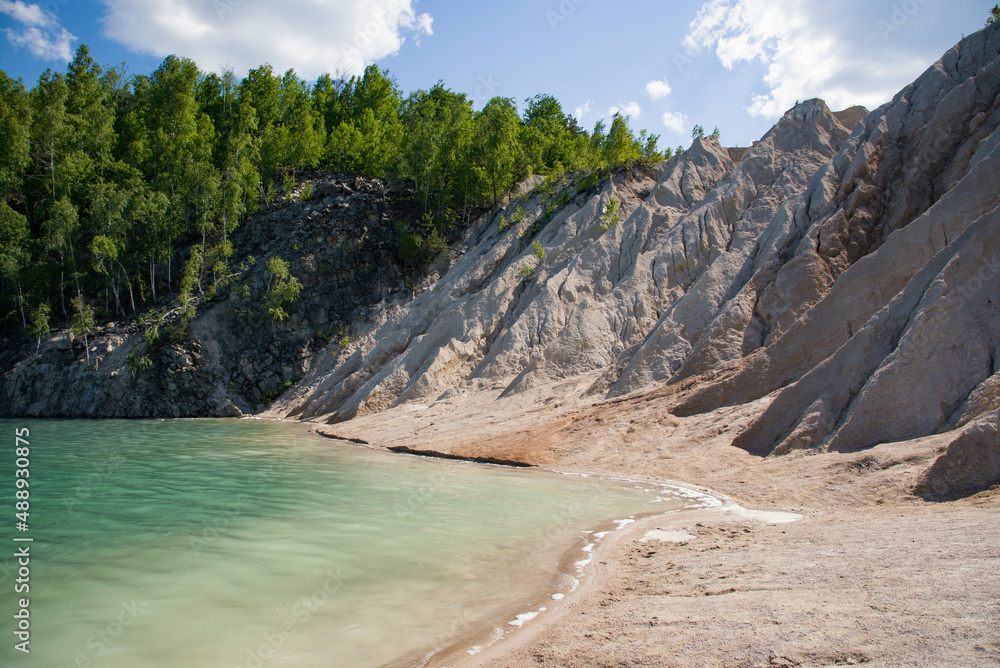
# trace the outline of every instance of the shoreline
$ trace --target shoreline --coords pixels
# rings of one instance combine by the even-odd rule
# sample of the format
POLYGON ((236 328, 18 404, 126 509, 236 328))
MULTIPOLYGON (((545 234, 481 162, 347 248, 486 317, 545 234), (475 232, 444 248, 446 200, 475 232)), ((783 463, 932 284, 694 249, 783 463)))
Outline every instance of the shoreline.
POLYGON ((569 592, 537 593, 509 612, 496 615, 493 620, 465 633, 445 646, 439 646, 417 659, 405 657, 383 664, 382 668, 428 668, 433 665, 443 668, 476 668, 501 659, 510 652, 525 648, 538 634, 553 626, 600 584, 602 572, 613 567, 601 558, 615 546, 655 532, 654 525, 676 525, 674 518, 690 521, 710 521, 728 514, 742 519, 743 523, 781 524, 801 520, 802 515, 780 511, 763 511, 748 509, 726 494, 687 482, 610 474, 591 471, 570 471, 532 464, 515 463, 483 457, 426 453, 408 448, 377 445, 365 440, 322 433, 315 424, 309 433, 351 446, 392 453, 487 465, 528 469, 572 477, 649 485, 664 490, 669 489, 679 497, 706 501, 706 505, 643 513, 621 520, 609 520, 589 529, 581 530, 576 543, 586 543, 582 551, 578 545, 567 548, 560 557, 558 571, 553 581, 571 578, 575 583, 569 592), (513 618, 522 622, 507 630, 504 620, 513 618), (589 554, 584 565, 578 560, 581 552, 589 554), (593 544, 587 541, 603 533, 593 544), (519 614, 513 610, 527 610, 519 614), (578 572, 570 573, 575 566, 578 572))
POLYGON ((427 664, 427 668, 525 668, 551 664, 567 668, 694 665, 727 668, 842 665, 852 662, 875 666, 924 665, 994 666, 1000 664, 1000 607, 993 592, 1000 591, 1000 488, 955 501, 935 502, 913 495, 918 480, 955 434, 943 434, 851 452, 798 451, 777 457, 758 457, 732 446, 732 437, 769 405, 770 399, 684 418, 669 413, 670 397, 651 394, 602 404, 565 407, 542 417, 525 406, 545 406, 545 388, 516 402, 473 394, 441 406, 403 406, 329 426, 340 435, 367 440, 372 448, 403 445, 457 454, 515 459, 555 472, 644 481, 697 480, 692 487, 732 501, 726 512, 667 514, 642 524, 665 532, 684 531, 693 538, 686 543, 644 543, 638 526, 602 544, 585 586, 513 635, 474 656, 466 656, 474 641, 454 653, 456 663, 427 664), (759 521, 775 510, 804 516, 796 523, 776 525, 759 521))
POLYGON ((598 565, 610 546, 620 541, 633 539, 638 532, 671 516, 678 515, 702 517, 702 513, 725 512, 729 504, 722 502, 716 506, 689 508, 685 507, 637 514, 625 519, 603 521, 597 525, 580 531, 572 546, 564 550, 552 582, 558 582, 555 593, 549 590, 531 595, 521 604, 495 616, 492 621, 475 630, 470 630, 446 646, 436 648, 417 660, 404 659, 384 664, 383 668, 427 668, 431 666, 453 668, 470 668, 480 665, 482 661, 501 656, 508 649, 522 646, 540 630, 548 627, 560 619, 566 610, 592 590, 597 580, 598 565), (572 582, 568 591, 564 591, 567 582, 572 582))
MULTIPOLYGON (((523 646, 529 639, 561 618, 569 607, 595 586, 601 556, 616 542, 633 538, 639 530, 670 516, 724 513, 743 508, 728 496, 691 483, 603 474, 590 471, 568 471, 532 464, 516 463, 485 457, 470 457, 414 450, 407 447, 392 447, 377 445, 360 438, 345 437, 331 433, 323 433, 315 423, 299 422, 304 425, 312 424, 309 433, 325 439, 338 441, 344 445, 389 453, 527 470, 588 479, 640 484, 671 491, 680 499, 702 500, 706 505, 640 513, 621 520, 606 520, 595 526, 580 530, 574 544, 563 551, 551 582, 557 590, 531 594, 522 604, 498 614, 474 630, 467 631, 444 646, 440 645, 416 658, 411 654, 385 664, 381 668, 427 668, 432 665, 442 668, 473 668, 485 661, 501 656, 506 649, 523 646), (559 584, 568 579, 574 583, 567 593, 559 584), (581 553, 588 555, 582 568, 581 553)), ((288 423, 297 421, 266 418, 260 418, 288 423)))

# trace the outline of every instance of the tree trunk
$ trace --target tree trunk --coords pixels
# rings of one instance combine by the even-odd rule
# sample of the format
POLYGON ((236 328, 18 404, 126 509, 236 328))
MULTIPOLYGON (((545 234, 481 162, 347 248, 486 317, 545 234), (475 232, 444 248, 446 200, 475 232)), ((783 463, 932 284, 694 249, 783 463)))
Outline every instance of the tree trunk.
MULTIPOLYGON (((135 308, 133 290, 132 286, 132 282, 129 277, 127 272, 121 262, 119 261, 120 272, 125 276, 126 283, 127 283, 130 295, 130 300, 132 312, 134 314, 136 309, 135 308)), ((116 289, 116 299, 118 294, 116 289)), ((121 310, 124 312, 124 309, 121 310)))
POLYGON ((156 301, 155 278, 155 253, 151 252, 150 257, 150 281, 152 297, 154 304, 156 301))
POLYGON ((64 263, 64 259, 61 257, 60 286, 60 294, 61 306, 63 313, 64 318, 68 319, 69 317, 65 302, 65 292, 64 288, 65 284, 64 275, 64 269, 61 268, 64 263))
POLYGON ((21 187, 20 179, 16 179, 16 183, 18 192, 25 209, 27 219, 30 226, 32 223, 32 218, 31 209, 29 205, 28 201, 21 187))
POLYGON ((25 315, 23 302, 24 302, 23 294, 21 289, 21 285, 19 280, 16 281, 18 292, 18 302, 22 320, 23 327, 26 329, 27 327, 26 319, 25 315))

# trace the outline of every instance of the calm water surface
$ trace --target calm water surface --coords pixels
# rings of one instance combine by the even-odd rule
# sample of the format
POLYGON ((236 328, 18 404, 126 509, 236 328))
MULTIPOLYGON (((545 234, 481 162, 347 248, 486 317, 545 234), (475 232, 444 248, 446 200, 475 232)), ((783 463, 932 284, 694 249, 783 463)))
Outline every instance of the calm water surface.
POLYGON ((6 553, 12 554, 14 427, 30 427, 30 499, 31 573, 31 655, 14 652, 9 622, 14 612, 15 558, 0 558, 4 642, 1 666, 121 668, 149 667, 376 666, 444 644, 493 620, 531 595, 571 585, 571 579, 557 573, 558 558, 587 530, 600 522, 694 503, 645 486, 372 452, 309 435, 304 426, 243 420, 96 421, 0 420, 8 445, 0 462, 0 482, 4 487, 6 553))

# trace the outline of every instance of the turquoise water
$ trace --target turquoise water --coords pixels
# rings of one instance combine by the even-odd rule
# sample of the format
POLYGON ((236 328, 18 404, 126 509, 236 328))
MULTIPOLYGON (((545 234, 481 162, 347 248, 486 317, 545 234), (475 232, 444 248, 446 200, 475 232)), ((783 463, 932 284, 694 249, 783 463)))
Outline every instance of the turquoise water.
POLYGON ((31 536, 30 656, 15 651, 9 623, 16 611, 16 559, 0 559, 0 586, 4 624, 2 666, 146 667, 377 666, 443 646, 503 617, 529 597, 572 586, 572 577, 558 574, 558 559, 598 523, 691 502, 635 485, 374 452, 309 435, 304 426, 253 421, 58 421, 0 420, 8 445, 0 462, 5 512, 5 553, 14 554, 13 536, 31 536), (14 528, 14 429, 30 427, 30 529, 22 534, 14 528))

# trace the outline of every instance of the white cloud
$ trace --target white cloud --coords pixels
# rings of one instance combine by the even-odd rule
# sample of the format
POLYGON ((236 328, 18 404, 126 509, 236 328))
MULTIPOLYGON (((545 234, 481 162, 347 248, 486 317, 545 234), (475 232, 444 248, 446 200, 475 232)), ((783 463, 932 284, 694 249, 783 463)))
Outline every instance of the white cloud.
POLYGON ((575 109, 574 116, 578 122, 582 120, 586 115, 590 113, 591 109, 590 107, 591 101, 589 98, 583 105, 575 109))
POLYGON ((37 4, 28 4, 21 1, 0 0, 0 13, 7 15, 26 27, 16 28, 7 28, 3 31, 11 45, 16 49, 25 48, 35 57, 47 60, 69 61, 73 54, 72 44, 77 38, 60 25, 54 15, 37 4))
POLYGON ((672 89, 666 80, 652 80, 646 84, 646 90, 651 99, 656 100, 662 99, 670 94, 672 89))
POLYGON ((421 37, 433 35, 433 19, 428 13, 416 14, 413 0, 369 0, 365 2, 318 2, 314 0, 290 0, 282 4, 233 0, 157 0, 103 0, 108 7, 103 20, 106 36, 133 50, 163 56, 175 53, 191 58, 204 70, 216 70, 229 65, 239 74, 269 62, 279 73, 293 67, 299 76, 311 79, 322 73, 360 74, 368 64, 398 52, 408 36, 418 44, 421 37))
POLYGON ((662 119, 663 123, 666 128, 680 134, 685 134, 688 122, 688 117, 680 112, 664 112, 662 119))
POLYGON ((886 101, 922 68, 915 68, 914 58, 882 44, 873 43, 870 33, 858 30, 851 18, 855 14, 851 8, 839 7, 835 12, 827 4, 796 0, 711 0, 704 4, 691 24, 684 43, 688 53, 697 53, 704 49, 713 50, 721 65, 731 70, 739 63, 757 61, 767 68, 761 82, 768 88, 766 93, 754 95, 746 110, 753 116, 768 118, 780 116, 798 100, 821 97, 835 110, 856 104, 874 107, 886 101))
POLYGON ((73 57, 72 42, 76 41, 76 37, 70 33, 64 28, 60 28, 59 32, 43 31, 34 27, 21 30, 7 29, 3 30, 11 44, 16 48, 25 47, 36 57, 47 60, 56 60, 67 62, 73 57))
POLYGON ((642 110, 637 102, 630 102, 626 104, 619 103, 619 105, 611 107, 608 112, 608 116, 614 116, 615 114, 620 113, 624 116, 635 118, 642 114, 642 110))
POLYGON ((20 23, 30 26, 48 26, 55 23, 53 16, 36 4, 27 4, 19 0, 12 1, 8 0, 0 0, 0 12, 9 16, 20 23))
POLYGON ((416 16, 417 35, 418 34, 417 40, 419 40, 419 35, 423 34, 428 36, 433 35, 433 19, 430 14, 424 13, 416 16))

